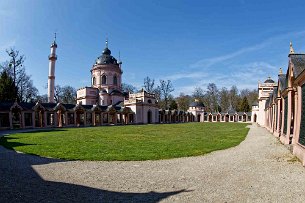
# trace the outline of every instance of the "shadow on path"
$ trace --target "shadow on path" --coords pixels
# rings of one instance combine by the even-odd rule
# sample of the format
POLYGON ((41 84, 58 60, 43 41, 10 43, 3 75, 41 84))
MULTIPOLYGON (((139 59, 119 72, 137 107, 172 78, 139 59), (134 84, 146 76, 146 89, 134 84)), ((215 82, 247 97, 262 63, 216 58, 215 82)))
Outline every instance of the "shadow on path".
MULTIPOLYGON (((9 150, 0 145, 0 189, 1 193, 0 198, 0 202, 152 202, 157 202, 170 196, 178 194, 182 192, 187 192, 186 190, 182 190, 162 193, 155 192, 141 193, 130 193, 111 191, 101 189, 97 189, 84 186, 66 183, 47 181, 42 179, 39 175, 32 167, 34 165, 39 165, 57 162, 64 162, 61 160, 45 158, 19 153, 13 150, 9 150)), ((16 141, 13 145, 19 145, 16 141)))

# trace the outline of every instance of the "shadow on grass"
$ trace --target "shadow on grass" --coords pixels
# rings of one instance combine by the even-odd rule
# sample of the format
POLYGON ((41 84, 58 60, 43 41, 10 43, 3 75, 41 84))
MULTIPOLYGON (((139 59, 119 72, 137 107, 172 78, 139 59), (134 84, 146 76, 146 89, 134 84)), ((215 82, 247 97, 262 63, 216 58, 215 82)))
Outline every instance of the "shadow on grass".
POLYGON ((33 145, 37 145, 35 144, 27 144, 18 142, 14 142, 10 141, 8 143, 8 140, 17 140, 20 138, 13 138, 6 136, 2 136, 4 137, 0 137, 0 145, 1 145, 8 149, 13 150, 14 150, 15 147, 24 146, 33 145))
MULTIPOLYGON (((67 162, 62 160, 39 157, 21 153, 17 153, 16 151, 7 149, 0 145, 0 189, 1 193, 0 198, 0 202, 81 202, 147 202, 149 203, 158 202, 168 197, 184 192, 189 192, 185 190, 181 190, 168 192, 155 192, 153 191, 145 193, 134 193, 114 191, 93 188, 69 183, 48 181, 43 179, 33 168, 34 165, 41 165, 59 162, 67 162)), ((26 145, 24 144, 15 142, 9 146, 10 147, 26 145)), ((14 138, 5 137, 0 139, 2 143, 14 138)))
POLYGON ((68 131, 65 129, 60 129, 56 128, 58 129, 42 129, 30 131, 23 132, 21 133, 28 134, 32 134, 44 132, 55 132, 68 131))

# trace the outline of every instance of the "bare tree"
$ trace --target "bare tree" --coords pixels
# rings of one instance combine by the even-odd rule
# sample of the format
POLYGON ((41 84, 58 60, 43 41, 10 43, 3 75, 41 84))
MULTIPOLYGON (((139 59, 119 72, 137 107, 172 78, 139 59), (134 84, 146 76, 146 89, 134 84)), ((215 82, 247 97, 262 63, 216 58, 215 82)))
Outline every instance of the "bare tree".
POLYGON ((0 67, 1 69, 6 71, 13 79, 14 84, 16 85, 17 89, 18 100, 22 102, 29 102, 34 101, 38 94, 38 91, 36 87, 34 87, 33 82, 31 79, 31 76, 26 74, 25 68, 23 64, 25 59, 24 55, 20 55, 19 51, 12 48, 8 49, 10 50, 6 50, 7 54, 10 56, 10 60, 3 63, 0 67))
POLYGON ((161 98, 164 102, 164 108, 167 109, 168 109, 168 103, 170 95, 170 93, 174 91, 173 85, 172 84, 170 80, 164 81, 166 80, 160 80, 160 84, 159 89, 161 94, 161 98))
POLYGON ((137 92, 137 88, 132 85, 124 83, 122 83, 122 91, 124 92, 128 92, 133 93, 137 92))
POLYGON ((239 103, 240 99, 238 94, 238 90, 236 86, 235 85, 231 87, 230 92, 230 105, 234 110, 238 110, 239 103))
POLYGON ((191 101, 191 97, 188 95, 186 95, 182 93, 180 93, 179 97, 176 98, 176 101, 178 105, 178 109, 183 111, 187 111, 189 107, 191 101))
POLYGON ((206 95, 209 102, 210 106, 209 106, 211 111, 219 112, 219 102, 218 104, 219 98, 219 94, 218 89, 216 85, 216 84, 213 83, 209 83, 207 87, 207 90, 206 95))
POLYGON ((144 78, 144 89, 146 92, 153 93, 155 89, 154 87, 155 85, 155 80, 150 78, 147 76, 148 77, 144 78))
POLYGON ((220 105, 223 112, 227 112, 229 109, 230 103, 230 99, 229 90, 228 92, 227 88, 223 87, 220 91, 219 93, 220 101, 220 105))
POLYGON ((65 86, 61 87, 60 85, 56 85, 55 87, 55 91, 54 98, 56 102, 58 102, 74 104, 76 103, 76 92, 75 88, 74 88, 70 86, 65 86))
POLYGON ((19 55, 19 51, 12 48, 8 49, 10 50, 6 50, 7 53, 11 58, 9 62, 9 66, 12 70, 13 78, 13 80, 16 86, 17 86, 16 81, 18 75, 22 69, 23 64, 25 59, 24 55, 19 55))
POLYGON ((204 90, 200 87, 196 87, 192 94, 193 98, 196 99, 201 100, 202 101, 204 97, 204 90))

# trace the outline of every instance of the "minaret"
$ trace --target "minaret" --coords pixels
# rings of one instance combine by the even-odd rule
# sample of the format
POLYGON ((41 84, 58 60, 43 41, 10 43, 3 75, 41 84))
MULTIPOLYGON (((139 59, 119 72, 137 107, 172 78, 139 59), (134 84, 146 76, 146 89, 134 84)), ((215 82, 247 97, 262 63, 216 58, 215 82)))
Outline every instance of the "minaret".
POLYGON ((50 49, 51 47, 51 52, 48 58, 49 58, 49 68, 48 85, 48 102, 51 103, 55 103, 54 99, 55 81, 55 63, 57 59, 56 50, 57 46, 56 41, 56 32, 55 35, 53 43, 52 42, 50 49))

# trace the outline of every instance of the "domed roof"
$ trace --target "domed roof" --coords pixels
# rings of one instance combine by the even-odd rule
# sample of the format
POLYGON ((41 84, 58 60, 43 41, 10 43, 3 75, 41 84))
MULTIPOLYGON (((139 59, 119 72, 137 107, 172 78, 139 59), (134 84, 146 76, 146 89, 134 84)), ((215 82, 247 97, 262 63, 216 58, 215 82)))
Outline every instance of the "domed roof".
POLYGON ((197 100, 196 100, 190 104, 190 107, 205 107, 205 105, 203 104, 204 103, 197 100))
POLYGON ((111 52, 109 48, 108 47, 108 41, 106 41, 106 46, 102 53, 102 55, 97 58, 95 64, 96 65, 110 64, 114 64, 116 65, 118 64, 116 59, 112 56, 111 57, 111 52))
POLYGON ((266 81, 263 83, 274 83, 274 81, 270 78, 272 77, 268 77, 266 81))
POLYGON ((257 101, 253 102, 252 106, 258 106, 259 105, 257 101))

